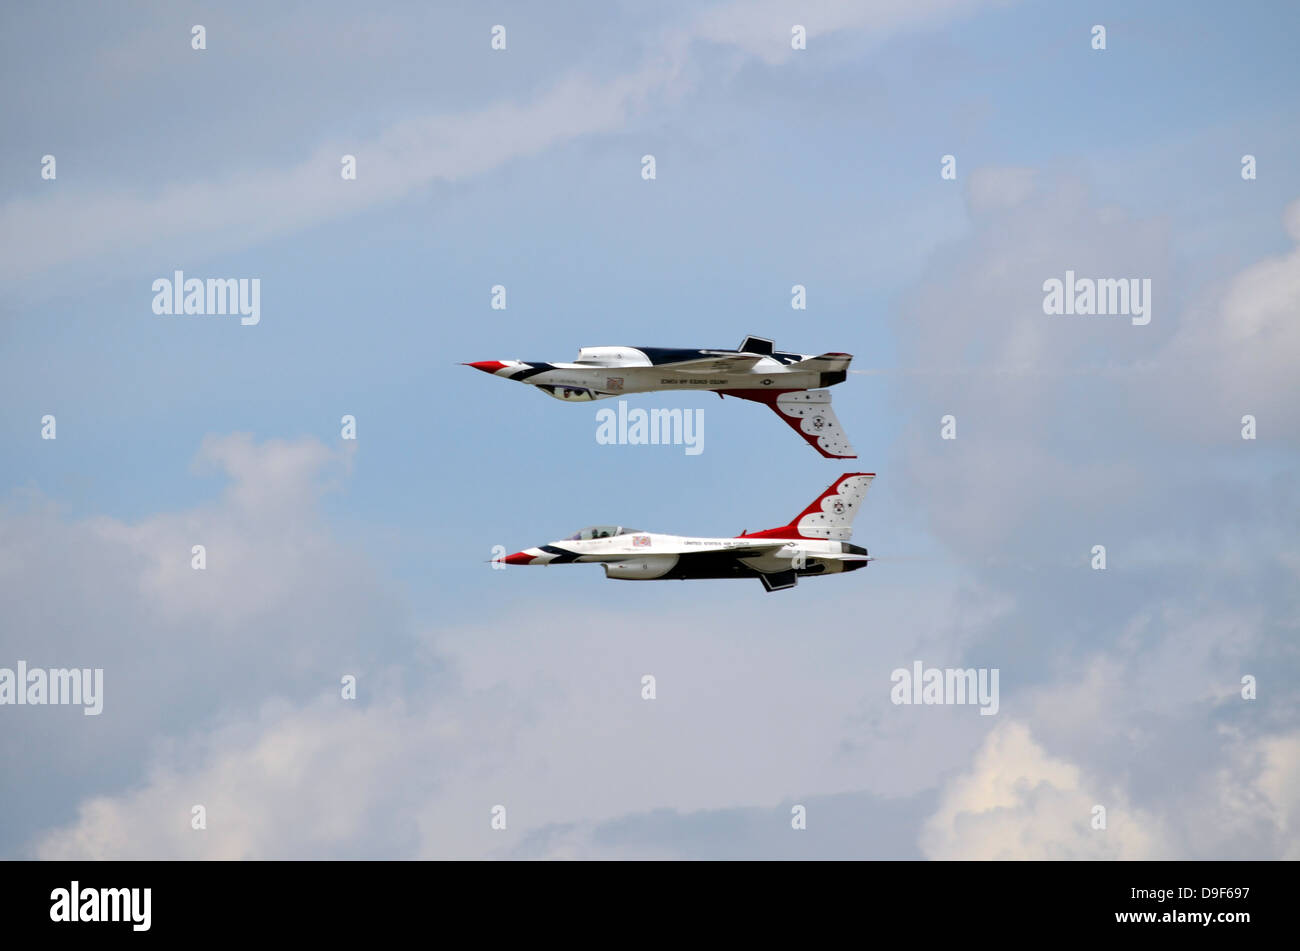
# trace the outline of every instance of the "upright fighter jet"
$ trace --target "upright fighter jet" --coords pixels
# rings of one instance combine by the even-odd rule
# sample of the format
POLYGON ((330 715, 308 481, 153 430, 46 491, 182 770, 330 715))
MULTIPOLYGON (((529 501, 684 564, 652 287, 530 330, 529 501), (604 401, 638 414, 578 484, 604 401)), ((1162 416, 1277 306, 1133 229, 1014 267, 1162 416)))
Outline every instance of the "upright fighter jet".
POLYGON ((831 394, 823 388, 845 381, 852 355, 835 352, 815 356, 775 351, 773 341, 748 335, 736 351, 606 346, 581 348, 574 363, 534 363, 519 361, 483 361, 464 364, 497 376, 533 385, 557 399, 574 403, 630 394, 664 390, 710 390, 729 396, 767 404, 822 455, 831 458, 855 458, 855 452, 831 408, 831 394))
POLYGON ((565 539, 505 556, 506 565, 538 565, 584 563, 603 563, 606 578, 626 580, 672 580, 758 577, 767 592, 795 587, 799 577, 841 573, 864 567, 871 559, 866 549, 849 543, 853 521, 875 474, 871 473, 845 473, 786 526, 724 538, 686 537, 651 533, 620 526, 595 526, 584 529, 565 539))

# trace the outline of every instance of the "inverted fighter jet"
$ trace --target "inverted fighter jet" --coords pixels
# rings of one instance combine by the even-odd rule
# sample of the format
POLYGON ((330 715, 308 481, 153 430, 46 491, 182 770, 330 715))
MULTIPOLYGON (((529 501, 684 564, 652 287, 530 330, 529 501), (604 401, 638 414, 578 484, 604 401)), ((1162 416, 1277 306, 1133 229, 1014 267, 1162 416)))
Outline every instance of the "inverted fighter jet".
POLYGON ((871 473, 845 473, 786 526, 725 538, 701 538, 649 533, 621 526, 596 526, 583 529, 566 539, 506 556, 504 562, 510 565, 539 565, 585 563, 603 563, 606 578, 624 580, 672 580, 734 578, 758 578, 767 592, 795 587, 799 577, 841 573, 864 567, 872 559, 866 549, 849 543, 853 521, 875 474, 871 473))
POLYGON ((569 402, 582 402, 636 393, 666 390, 707 390, 768 405, 822 455, 831 458, 855 458, 855 452, 831 408, 831 393, 821 388, 844 382, 852 355, 835 352, 816 356, 774 351, 773 341, 748 335, 736 351, 606 346, 581 348, 574 363, 534 363, 519 361, 483 361, 464 364, 497 376, 529 384, 558 399, 569 402))

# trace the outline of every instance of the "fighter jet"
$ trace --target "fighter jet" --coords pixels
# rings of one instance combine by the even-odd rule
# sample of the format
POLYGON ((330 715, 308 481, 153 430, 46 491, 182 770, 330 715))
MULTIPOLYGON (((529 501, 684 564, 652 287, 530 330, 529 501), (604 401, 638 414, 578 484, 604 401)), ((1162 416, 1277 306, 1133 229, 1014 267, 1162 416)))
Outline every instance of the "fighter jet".
POLYGON ((832 410, 830 392, 820 388, 844 382, 852 355, 835 352, 815 356, 776 351, 772 340, 747 335, 737 350, 697 350, 645 347, 602 346, 581 348, 574 363, 535 363, 516 360, 475 362, 464 364, 494 375, 533 385, 549 395, 567 402, 582 402, 636 393, 666 390, 705 390, 765 404, 824 456, 831 458, 855 458, 856 454, 832 410))
POLYGON ((726 538, 702 538, 650 533, 622 526, 594 526, 581 530, 568 538, 508 555, 503 560, 508 565, 539 565, 585 563, 603 563, 606 578, 622 580, 675 580, 731 578, 758 578, 767 592, 793 588, 800 577, 840 573, 863 568, 872 558, 866 549, 849 543, 853 522, 875 473, 845 473, 792 521, 780 527, 726 538))

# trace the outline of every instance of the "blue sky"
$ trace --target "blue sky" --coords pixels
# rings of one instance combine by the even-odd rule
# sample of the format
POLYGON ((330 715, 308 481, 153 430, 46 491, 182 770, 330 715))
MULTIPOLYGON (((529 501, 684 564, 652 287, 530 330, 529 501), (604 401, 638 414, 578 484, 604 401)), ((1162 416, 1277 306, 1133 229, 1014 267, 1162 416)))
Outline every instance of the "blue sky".
POLYGON ((441 5, 125 5, 6 10, 0 44, 7 73, 1 155, 0 590, 9 609, 0 664, 105 665, 107 684, 171 686, 106 705, 105 724, 9 708, 5 756, 37 755, 33 777, 0 788, 17 806, 0 842, 7 854, 126 854, 133 848, 162 855, 380 855, 841 854, 843 837, 790 847, 757 828, 796 801, 870 800, 909 817, 889 841, 862 829, 860 855, 984 856, 998 836, 962 838, 953 815, 1020 832, 1029 854, 1140 857, 1295 854, 1300 746, 1294 689, 1282 678, 1252 706, 1230 701, 1242 673, 1296 673, 1296 551, 1298 138, 1293 4, 1068 3, 569 4, 562 12, 508 3, 488 13, 441 5), (704 394, 641 396, 634 405, 704 408, 705 448, 597 445, 595 406, 563 405, 456 364, 482 359, 568 360, 585 344, 730 347, 752 332, 797 352, 850 351, 863 371, 834 390, 836 411, 860 453, 847 468, 818 457, 761 408, 704 394), (679 533, 726 534, 784 523, 844 470, 879 472, 853 540, 895 560, 770 596, 752 582, 608 583, 597 569, 489 570, 492 545, 515 551, 605 521, 679 533), (386 790, 338 803, 332 839, 257 821, 253 801, 313 798, 309 786, 230 784, 222 764, 327 737, 368 749, 386 790), (997 720, 889 705, 889 670, 918 658, 943 666, 999 666, 1007 696, 997 720), (1040 284, 1066 270, 1154 280, 1152 324, 1047 318, 1040 284), (151 283, 178 268, 189 276, 261 278, 261 324, 153 315, 151 283), (505 790, 520 807, 508 838, 405 837, 381 815, 485 813, 505 790), (194 835, 159 829, 150 812, 203 795, 224 797, 246 822, 194 835), (1218 771, 1234 770, 1271 831, 1210 836, 1199 819, 1227 809, 1218 771), (1130 824, 1059 847, 1076 795, 1121 802, 1130 824), (982 770, 1030 778, 1056 795, 972 802, 982 770), (631 790, 583 756, 593 748, 676 777, 631 790), (1179 797, 1132 764, 1187 743, 1179 797), (641 673, 657 665, 672 707, 657 727, 635 691, 641 673), (345 727, 333 684, 355 666, 368 686, 345 727), (209 537, 213 568, 194 591, 188 547, 209 537), (711 763, 710 742, 735 746, 730 772, 711 763), (808 24, 808 50, 789 50, 790 23, 808 24), (1108 573, 1087 569, 1097 542, 1112 552, 1108 573), (1243 413, 1260 418, 1259 440, 1238 438, 1243 413), (338 439, 343 414, 357 417, 356 445, 338 439), (90 729, 102 763, 75 759, 90 729), (960 420, 955 443, 937 437, 945 413, 960 420), (342 154, 357 155, 358 181, 340 180, 342 154), (39 439, 43 414, 58 416, 58 440, 39 439), (494 23, 507 26, 508 50, 488 48, 494 23), (386 758, 367 730, 402 739, 386 758), (808 287, 808 310, 789 308, 794 283, 808 287), (189 48, 193 23, 207 26, 207 50, 189 48), (942 155, 956 155, 957 181, 939 178, 942 155), (489 308, 492 285, 507 286, 508 309, 489 308), (1107 26, 1107 50, 1090 48, 1091 25, 1107 26), (1258 179, 1240 178, 1245 153, 1258 157, 1258 179), (656 155, 657 180, 640 178, 644 153, 656 155), (57 158, 57 180, 39 178, 45 153, 57 158))

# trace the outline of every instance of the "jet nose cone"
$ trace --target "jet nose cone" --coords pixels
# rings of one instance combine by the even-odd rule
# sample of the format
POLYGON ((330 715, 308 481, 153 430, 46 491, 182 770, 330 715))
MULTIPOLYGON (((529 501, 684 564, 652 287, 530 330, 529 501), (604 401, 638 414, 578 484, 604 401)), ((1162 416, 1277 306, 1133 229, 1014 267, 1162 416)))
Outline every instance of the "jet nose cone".
POLYGON ((489 373, 494 374, 500 370, 505 368, 506 364, 500 361, 479 361, 462 364, 489 373))
POLYGON ((522 551, 508 555, 504 559, 504 563, 510 565, 527 565, 532 563, 535 556, 526 551, 522 551))

